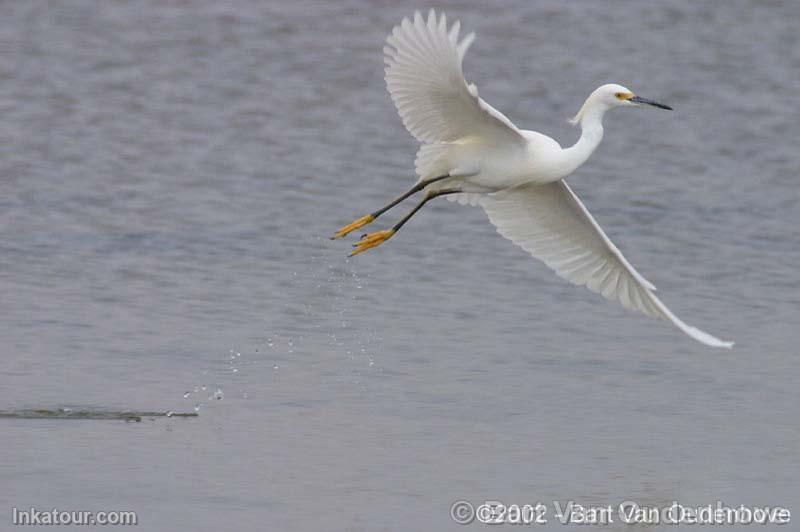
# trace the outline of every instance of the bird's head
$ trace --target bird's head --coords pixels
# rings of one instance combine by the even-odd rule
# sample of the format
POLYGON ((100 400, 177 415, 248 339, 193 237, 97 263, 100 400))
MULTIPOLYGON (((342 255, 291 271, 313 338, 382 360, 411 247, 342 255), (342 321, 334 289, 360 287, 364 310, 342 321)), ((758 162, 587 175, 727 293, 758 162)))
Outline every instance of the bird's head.
POLYGON ((618 107, 638 107, 642 105, 646 105, 668 110, 673 110, 669 106, 638 96, 624 86, 616 84, 606 84, 596 89, 587 99, 576 116, 569 121, 574 124, 578 124, 586 113, 592 110, 603 112, 618 107))

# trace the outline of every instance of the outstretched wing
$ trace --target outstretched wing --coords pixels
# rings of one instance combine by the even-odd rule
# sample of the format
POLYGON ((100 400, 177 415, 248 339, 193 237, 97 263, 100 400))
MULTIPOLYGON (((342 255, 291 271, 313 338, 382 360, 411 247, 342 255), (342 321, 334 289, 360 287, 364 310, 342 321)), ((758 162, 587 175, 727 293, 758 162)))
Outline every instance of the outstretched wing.
POLYGON ((545 185, 530 185, 505 190, 486 197, 481 204, 500 234, 541 260, 561 277, 577 285, 584 285, 608 299, 619 302, 626 308, 669 321, 692 338, 709 346, 731 348, 734 342, 725 342, 680 320, 654 295, 655 287, 638 273, 606 235, 564 180, 545 185))
POLYGON ((518 129, 510 120, 479 97, 475 84, 468 85, 462 71, 463 57, 475 36, 471 32, 459 42, 460 21, 456 21, 448 31, 444 12, 438 19, 435 11, 431 9, 426 22, 417 10, 413 22, 407 18, 394 28, 384 48, 386 68, 386 81, 388 90, 408 131, 421 142, 451 142, 470 137, 477 137, 484 141, 524 143, 524 139, 518 129))

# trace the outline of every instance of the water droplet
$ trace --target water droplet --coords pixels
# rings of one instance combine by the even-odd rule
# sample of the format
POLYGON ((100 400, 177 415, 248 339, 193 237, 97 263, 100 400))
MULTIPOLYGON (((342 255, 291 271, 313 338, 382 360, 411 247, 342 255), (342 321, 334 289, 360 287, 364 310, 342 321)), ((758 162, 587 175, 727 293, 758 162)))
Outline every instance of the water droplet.
POLYGON ((221 388, 217 388, 213 395, 211 397, 216 400, 222 400, 224 396, 223 392, 221 388))
POLYGON ((274 364, 272 367, 273 371, 274 370, 280 369, 279 368, 278 364, 274 364))
POLYGON ((203 403, 196 403, 194 407, 194 411, 197 412, 199 412, 202 406, 204 406, 203 403))
POLYGON ((169 411, 167 412, 166 413, 166 417, 171 417, 175 414, 174 413, 173 411, 169 411))
POLYGON ((191 394, 191 392, 190 391, 186 391, 183 395, 184 398, 188 398, 191 394))
POLYGON ((239 369, 237 368, 232 368, 232 373, 238 373, 239 371, 239 369))

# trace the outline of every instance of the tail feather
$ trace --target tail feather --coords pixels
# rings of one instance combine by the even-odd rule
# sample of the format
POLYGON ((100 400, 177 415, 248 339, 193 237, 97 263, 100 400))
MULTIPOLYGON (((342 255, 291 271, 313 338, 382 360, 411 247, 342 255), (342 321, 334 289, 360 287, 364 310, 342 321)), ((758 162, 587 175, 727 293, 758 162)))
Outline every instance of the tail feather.
POLYGON ((447 174, 452 170, 451 155, 454 145, 445 143, 422 144, 417 153, 415 162, 416 172, 421 180, 447 174))

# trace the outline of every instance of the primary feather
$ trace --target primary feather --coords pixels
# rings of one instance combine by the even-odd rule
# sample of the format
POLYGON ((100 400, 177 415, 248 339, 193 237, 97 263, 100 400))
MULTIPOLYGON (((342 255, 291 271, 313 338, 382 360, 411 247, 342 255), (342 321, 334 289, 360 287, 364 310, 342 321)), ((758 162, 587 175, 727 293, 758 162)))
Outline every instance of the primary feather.
POLYGON ((474 33, 469 34, 459 41, 460 22, 456 21, 448 32, 444 13, 438 20, 432 9, 426 22, 420 13, 416 11, 413 22, 405 17, 401 24, 395 27, 385 46, 386 80, 388 90, 407 129, 419 142, 453 142, 476 136, 485 140, 502 137, 504 141, 521 143, 525 140, 511 121, 479 97, 476 86, 467 84, 462 71, 463 56, 474 39, 474 33))
POLYGON ((696 340, 714 347, 731 347, 734 343, 723 341, 680 320, 654 295, 655 287, 638 273, 606 235, 580 200, 563 180, 545 185, 531 185, 502 191, 488 196, 480 204, 500 234, 542 261, 558 275, 576 285, 583 285, 609 300, 619 302, 626 308, 668 321, 696 340))

